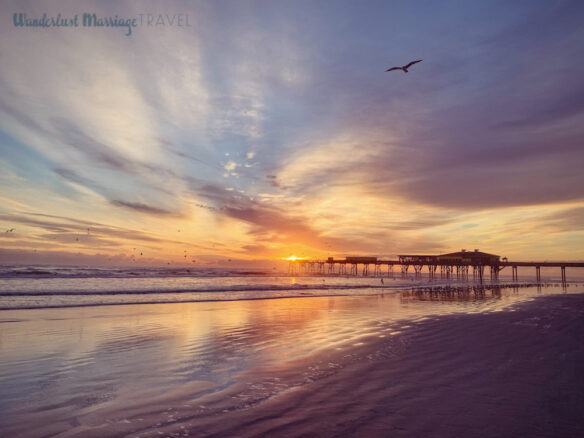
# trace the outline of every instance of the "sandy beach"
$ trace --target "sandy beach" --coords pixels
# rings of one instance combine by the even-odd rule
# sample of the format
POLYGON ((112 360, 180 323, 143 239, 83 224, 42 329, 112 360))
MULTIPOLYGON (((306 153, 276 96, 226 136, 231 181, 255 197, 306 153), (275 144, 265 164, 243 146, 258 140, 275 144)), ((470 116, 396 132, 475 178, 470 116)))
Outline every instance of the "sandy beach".
MULTIPOLYGON (((581 415, 584 408, 584 378, 581 373, 584 362, 584 295, 560 297, 547 297, 522 305, 513 312, 503 312, 485 315, 453 315, 430 321, 417 322, 391 341, 377 340, 355 352, 356 358, 338 372, 264 403, 253 410, 234 413, 217 422, 200 419, 193 424, 206 436, 225 436, 235 431, 237 436, 355 436, 454 437, 461 436, 486 437, 507 436, 556 437, 581 436, 584 431, 584 422, 581 415)), ((324 357, 321 365, 324 369, 332 358, 324 357)))
MULTIPOLYGON (((0 388, 2 392, 0 426, 4 436, 114 437, 195 436, 402 436, 406 437, 505 436, 580 436, 584 429, 581 413, 584 406, 584 293, 566 293, 560 287, 477 290, 421 291, 363 297, 324 297, 250 301, 81 308, 7 311, 1 314, 2 355, 0 388)), ((571 292, 582 292, 582 286, 572 285, 571 292)))

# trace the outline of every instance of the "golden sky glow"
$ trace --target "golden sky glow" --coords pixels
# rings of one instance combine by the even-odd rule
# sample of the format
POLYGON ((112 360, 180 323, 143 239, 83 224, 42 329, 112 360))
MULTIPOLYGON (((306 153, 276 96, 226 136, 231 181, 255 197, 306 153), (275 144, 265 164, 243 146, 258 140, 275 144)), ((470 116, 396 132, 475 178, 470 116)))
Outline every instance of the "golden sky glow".
MULTIPOLYGON (((291 258, 363 255, 390 257, 405 253, 436 253, 476 248, 513 259, 584 260, 583 98, 581 81, 584 63, 578 56, 584 31, 575 13, 564 6, 538 2, 522 9, 485 4, 423 5, 412 2, 382 2, 364 10, 355 2, 340 3, 333 11, 316 2, 304 4, 215 3, 124 3, 90 4, 99 15, 133 16, 143 12, 166 13, 173 9, 189 15, 191 27, 136 27, 129 37, 117 29, 33 29, 7 25, 0 27, 0 227, 0 263, 135 264, 210 266, 281 266, 291 258), (424 60, 408 73, 383 71, 391 64, 402 64, 413 57, 424 60)), ((27 9, 28 15, 83 13, 83 7, 65 2, 53 2, 27 9)), ((22 9, 19 2, 4 2, 0 8, 5 18, 22 9)))

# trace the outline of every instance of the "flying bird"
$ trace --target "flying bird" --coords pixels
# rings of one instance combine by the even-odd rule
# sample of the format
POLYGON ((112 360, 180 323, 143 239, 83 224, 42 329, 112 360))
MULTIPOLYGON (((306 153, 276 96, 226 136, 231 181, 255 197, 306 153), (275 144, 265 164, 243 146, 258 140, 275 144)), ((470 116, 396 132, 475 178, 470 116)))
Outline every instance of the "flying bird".
POLYGON ((10 233, 14 231, 16 229, 14 228, 9 228, 11 229, 7 229, 6 232, 9 233, 10 231, 10 233))
POLYGON ((385 71, 388 72, 396 70, 401 70, 405 72, 406 73, 408 72, 408 68, 412 66, 412 65, 420 62, 423 60, 415 60, 417 61, 413 61, 406 65, 401 67, 393 67, 385 71))

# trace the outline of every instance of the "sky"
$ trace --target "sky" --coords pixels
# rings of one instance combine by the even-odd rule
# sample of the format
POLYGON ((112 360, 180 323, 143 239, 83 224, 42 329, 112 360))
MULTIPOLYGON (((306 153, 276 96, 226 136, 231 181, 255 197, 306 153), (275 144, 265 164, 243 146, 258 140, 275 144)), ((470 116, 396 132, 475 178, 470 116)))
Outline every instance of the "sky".
POLYGON ((229 1, 1 2, 0 40, 0 263, 123 265, 269 266, 290 256, 315 258, 366 255, 391 258, 399 254, 432 254, 475 249, 519 260, 584 260, 584 3, 577 1, 229 1), (16 26, 14 13, 32 19, 78 16, 78 26, 58 27, 16 26), (137 20, 132 28, 82 26, 82 14, 137 20), (420 59, 408 72, 384 70, 420 59))

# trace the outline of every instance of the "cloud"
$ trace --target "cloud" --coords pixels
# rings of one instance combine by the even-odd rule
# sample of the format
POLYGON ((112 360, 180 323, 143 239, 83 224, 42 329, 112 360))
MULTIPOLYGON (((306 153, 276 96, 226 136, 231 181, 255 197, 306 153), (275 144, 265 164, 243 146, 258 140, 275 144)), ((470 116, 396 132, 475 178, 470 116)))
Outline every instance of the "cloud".
MULTIPOLYGON (((135 240, 147 242, 165 242, 163 240, 143 232, 124 228, 105 225, 97 222, 59 216, 35 213, 22 213, 18 214, 0 214, 0 220, 10 224, 19 224, 43 230, 53 234, 44 236, 47 237, 56 234, 84 235, 89 234, 114 238, 119 238, 131 241, 135 240)), ((19 236, 21 230, 17 229, 19 236)))
MULTIPOLYGON (((328 235, 323 230, 309 225, 314 221, 310 216, 305 217, 288 213, 278 206, 268 205, 244 195, 226 191, 220 187, 208 185, 199 189, 198 194, 207 199, 214 205, 214 211, 223 216, 245 222, 252 226, 246 232, 263 246, 269 243, 280 246, 293 245, 297 244, 319 250, 345 250, 349 248, 353 251, 363 252, 370 251, 379 251, 379 241, 386 241, 392 231, 386 229, 369 235, 361 230, 359 239, 328 235)), ((407 228, 415 228, 415 224, 408 224, 407 228)))
POLYGON ((91 159, 114 170, 121 171, 131 171, 127 161, 118 153, 108 146, 95 140, 90 136, 86 134, 75 124, 70 120, 62 118, 55 118, 52 123, 61 139, 67 145, 87 155, 91 159))
POLYGON ((232 171, 236 169, 238 166, 238 164, 231 160, 228 161, 228 162, 223 165, 223 168, 228 171, 232 171))
MULTIPOLYGON (((44 265, 53 266, 57 264, 72 266, 87 265, 85 266, 126 265, 135 265, 131 257, 120 253, 105 253, 95 252, 91 254, 76 250, 54 249, 45 248, 39 246, 38 250, 17 248, 0 248, 0 263, 5 264, 12 264, 44 265)), ((155 265, 167 264, 165 259, 148 259, 140 262, 155 265)))
POLYGON ((118 200, 113 200, 109 202, 115 206, 125 208, 140 213, 153 215, 158 216, 179 216, 179 214, 175 212, 170 211, 160 208, 137 202, 129 202, 118 200))
MULTIPOLYGON (((580 201, 584 192, 582 139, 584 135, 584 63, 580 54, 584 31, 579 21, 583 7, 579 2, 548 3, 535 1, 527 6, 464 3, 432 5, 378 2, 368 9, 347 1, 334 10, 322 5, 214 3, 206 6, 173 2, 164 8, 183 8, 197 24, 191 29, 138 29, 130 38, 102 28, 71 33, 61 28, 42 33, 6 26, 0 29, 0 49, 6 62, 0 64, 0 136, 8 177, 3 179, 3 211, 26 210, 17 203, 81 218, 131 216, 146 232, 95 224, 106 239, 156 238, 160 220, 187 220, 192 227, 226 239, 230 246, 271 254, 297 242, 314 249, 371 252, 432 249, 447 239, 439 232, 449 226, 456 229, 480 215, 473 232, 486 235, 503 210, 580 201), (406 62, 412 54, 424 61, 408 74, 385 74, 387 66, 406 62), (186 215, 191 207, 197 207, 195 218, 186 215)), ((23 225, 67 238, 87 225, 64 218, 17 214, 23 225)), ((116 11, 120 16, 143 12, 140 5, 96 5, 96 13, 116 11)), ((580 216, 574 212, 571 221, 549 218, 549 225, 572 228, 580 216)), ((20 5, 15 1, 0 7, 8 15, 20 5)), ((46 12, 71 9, 63 3, 55 3, 46 12)), ((205 237, 195 233, 189 237, 194 244, 205 237)))
POLYGON ((569 208, 540 217, 535 220, 537 227, 541 229, 545 228, 547 229, 551 229, 556 232, 582 232, 582 224, 584 224, 584 207, 572 207, 574 208, 569 208))
POLYGON ((522 113, 520 118, 504 121, 494 127, 498 127, 511 129, 522 128, 535 128, 539 131, 547 125, 556 125, 560 122, 568 122, 573 118, 578 118, 582 119, 584 115, 584 88, 578 89, 578 84, 573 84, 576 85, 576 90, 569 90, 566 94, 558 96, 546 96, 544 101, 525 109, 522 113))

